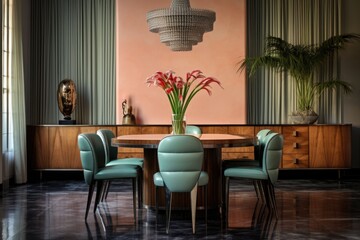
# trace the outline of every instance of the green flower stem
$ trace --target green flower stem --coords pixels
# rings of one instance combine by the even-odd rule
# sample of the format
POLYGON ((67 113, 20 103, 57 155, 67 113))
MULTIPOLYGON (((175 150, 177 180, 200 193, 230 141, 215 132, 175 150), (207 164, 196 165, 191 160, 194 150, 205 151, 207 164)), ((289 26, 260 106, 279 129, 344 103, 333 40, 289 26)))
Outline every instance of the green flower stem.
POLYGON ((172 126, 173 134, 184 134, 185 132, 186 125, 186 121, 184 120, 184 116, 181 114, 173 114, 172 117, 172 126))

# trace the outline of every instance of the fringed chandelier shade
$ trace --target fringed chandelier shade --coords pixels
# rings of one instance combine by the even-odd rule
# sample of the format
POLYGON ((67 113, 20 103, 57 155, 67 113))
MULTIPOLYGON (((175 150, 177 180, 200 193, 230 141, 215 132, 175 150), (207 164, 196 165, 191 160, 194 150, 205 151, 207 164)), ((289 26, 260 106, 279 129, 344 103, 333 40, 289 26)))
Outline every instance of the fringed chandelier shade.
POLYGON ((199 9, 191 9, 189 0, 172 0, 170 8, 166 8, 153 10, 147 13, 147 20, 150 32, 160 33, 160 41, 170 47, 171 51, 191 51, 193 45, 195 45, 203 40, 203 35, 205 32, 209 32, 213 30, 213 24, 216 18, 215 12, 209 10, 199 9))

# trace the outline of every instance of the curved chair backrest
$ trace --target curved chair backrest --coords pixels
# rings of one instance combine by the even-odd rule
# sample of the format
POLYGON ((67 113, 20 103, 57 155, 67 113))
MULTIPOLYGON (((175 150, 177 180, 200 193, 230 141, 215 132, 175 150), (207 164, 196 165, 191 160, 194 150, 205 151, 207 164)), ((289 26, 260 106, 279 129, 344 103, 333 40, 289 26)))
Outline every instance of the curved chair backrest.
POLYGON ((268 129, 263 129, 259 131, 256 136, 257 136, 258 142, 256 147, 255 148, 254 155, 255 153, 255 159, 259 160, 261 163, 261 159, 263 155, 263 151, 266 143, 265 141, 265 137, 269 134, 273 132, 272 131, 268 129))
POLYGON ((115 135, 111 130, 105 129, 101 129, 97 131, 97 133, 100 137, 104 145, 105 152, 106 156, 106 160, 105 163, 109 163, 112 160, 116 159, 118 154, 118 148, 116 147, 112 147, 111 144, 111 139, 115 137, 115 135))
POLYGON ((263 129, 261 130, 257 133, 257 137, 259 141, 260 141, 265 138, 268 134, 272 133, 273 132, 269 129, 263 129))
POLYGON ((197 126, 191 125, 187 125, 185 129, 185 134, 193 134, 195 135, 202 134, 202 133, 201 129, 197 126))
POLYGON ((281 134, 275 133, 271 133, 265 137, 266 144, 264 149, 263 160, 263 170, 267 172, 270 180, 273 184, 277 181, 280 164, 282 155, 283 145, 283 137, 281 134))
POLYGON ((80 150, 80 156, 83 169, 84 173, 85 182, 90 185, 94 179, 94 175, 98 172, 98 169, 105 166, 105 153, 102 141, 98 135, 94 133, 86 133, 78 135, 78 146, 80 150))
POLYGON ((204 153, 201 141, 197 138, 191 135, 171 135, 162 139, 158 147, 158 159, 160 172, 166 187, 172 192, 188 192, 192 190, 198 181, 201 171, 204 153))

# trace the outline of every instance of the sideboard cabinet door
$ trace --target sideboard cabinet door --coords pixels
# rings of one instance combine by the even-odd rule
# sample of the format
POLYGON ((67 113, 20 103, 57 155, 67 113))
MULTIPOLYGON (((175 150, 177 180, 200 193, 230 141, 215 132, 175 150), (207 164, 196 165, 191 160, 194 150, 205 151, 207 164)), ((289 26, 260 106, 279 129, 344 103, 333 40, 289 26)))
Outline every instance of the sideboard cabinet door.
POLYGON ((28 166, 30 170, 50 169, 49 148, 49 134, 48 127, 36 126, 27 126, 27 154, 28 166))
POLYGON ((309 126, 309 134, 310 138, 309 151, 309 168, 351 168, 351 125, 349 124, 347 125, 319 125, 309 126))
POLYGON ((78 146, 77 139, 79 134, 84 133, 95 133, 99 129, 107 129, 112 130, 116 135, 116 127, 106 126, 79 126, 74 125, 70 126, 65 126, 61 127, 57 126, 49 126, 49 157, 50 165, 51 169, 82 169, 80 157, 80 152, 78 146))

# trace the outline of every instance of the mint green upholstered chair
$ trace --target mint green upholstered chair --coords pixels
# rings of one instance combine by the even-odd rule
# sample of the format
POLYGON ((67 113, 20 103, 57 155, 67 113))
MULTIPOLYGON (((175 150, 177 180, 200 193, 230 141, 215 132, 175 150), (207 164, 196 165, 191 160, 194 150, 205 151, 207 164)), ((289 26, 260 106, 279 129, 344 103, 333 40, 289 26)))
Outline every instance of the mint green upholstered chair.
POLYGON ((258 182, 261 189, 262 199, 265 199, 266 204, 270 210, 275 212, 275 216, 278 217, 277 212, 276 202, 274 189, 274 185, 278 178, 278 173, 282 155, 283 145, 283 136, 277 133, 269 133, 264 139, 264 147, 262 153, 262 166, 239 166, 226 168, 224 171, 225 183, 225 201, 226 215, 226 221, 228 216, 229 190, 229 183, 231 178, 237 178, 248 179, 253 180, 258 182))
MULTIPOLYGON (((207 173, 201 171, 203 162, 204 152, 201 141, 196 137, 189 135, 171 135, 162 139, 158 147, 158 154, 159 172, 154 174, 154 183, 156 187, 165 187, 166 205, 166 230, 167 234, 169 231, 171 212, 171 200, 173 192, 191 192, 191 201, 192 225, 193 233, 195 233, 196 205, 197 197, 197 190, 199 185, 206 186, 208 182, 208 177, 207 173)), ((157 196, 156 197, 156 212, 158 207, 157 196)))
POLYGON ((200 127, 193 125, 187 125, 185 129, 185 134, 195 135, 196 136, 200 136, 202 133, 201 129, 200 128, 200 127))
MULTIPOLYGON (((96 132, 100 137, 103 143, 105 149, 106 161, 105 160, 106 166, 124 165, 122 164, 130 165, 134 165, 138 166, 142 169, 143 167, 143 158, 118 158, 118 148, 111 145, 111 139, 116 137, 114 133, 110 130, 106 129, 100 129, 96 132)), ((142 206, 142 171, 140 173, 138 184, 138 197, 139 195, 138 207, 141 208, 142 206)), ((104 192, 104 193, 101 200, 106 199, 108 194, 110 185, 110 181, 109 181, 105 183, 104 192)))
MULTIPOLYGON (((237 167, 248 166, 261 167, 262 165, 262 158, 263 152, 265 145, 265 138, 268 134, 272 133, 272 131, 268 129, 261 129, 257 134, 257 143, 254 148, 254 159, 239 159, 223 160, 222 165, 223 163, 223 169, 226 169, 230 167, 237 167)), ((258 200, 260 197, 262 201, 265 201, 264 197, 261 190, 261 185, 259 185, 259 181, 253 181, 254 187, 256 191, 257 196, 258 200)))
POLYGON ((118 148, 111 145, 111 139, 116 137, 114 133, 110 130, 106 129, 99 129, 97 132, 103 142, 105 148, 106 156, 106 165, 109 166, 121 164, 132 164, 140 166, 142 169, 143 165, 143 158, 118 158, 118 148))
POLYGON ((136 182, 140 180, 138 179, 140 168, 136 165, 126 165, 126 164, 114 166, 105 166, 105 151, 104 146, 101 139, 97 134, 93 133, 87 133, 78 135, 78 145, 80 152, 80 156, 83 169, 84 177, 85 181, 89 186, 88 198, 87 203, 85 216, 85 220, 87 219, 89 208, 91 203, 92 197, 96 185, 97 188, 96 197, 94 207, 94 213, 95 213, 102 194, 104 181, 114 180, 119 179, 132 179, 133 191, 133 205, 134 219, 136 223, 136 182))

